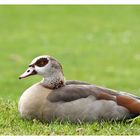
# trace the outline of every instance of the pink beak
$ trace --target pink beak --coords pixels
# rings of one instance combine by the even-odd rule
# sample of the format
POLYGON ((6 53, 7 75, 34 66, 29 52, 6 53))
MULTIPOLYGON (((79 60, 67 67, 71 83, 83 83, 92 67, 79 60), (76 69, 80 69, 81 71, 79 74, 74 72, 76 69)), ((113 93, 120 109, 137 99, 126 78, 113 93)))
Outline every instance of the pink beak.
POLYGON ((20 75, 19 79, 22 79, 32 75, 38 74, 37 73, 34 69, 33 67, 29 67, 22 75, 20 75))

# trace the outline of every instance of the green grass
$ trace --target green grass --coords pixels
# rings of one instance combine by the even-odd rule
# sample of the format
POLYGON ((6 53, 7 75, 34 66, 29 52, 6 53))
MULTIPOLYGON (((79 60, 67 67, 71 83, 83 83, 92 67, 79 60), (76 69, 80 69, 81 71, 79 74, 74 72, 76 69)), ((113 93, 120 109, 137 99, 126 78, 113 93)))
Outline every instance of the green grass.
POLYGON ((91 124, 89 123, 75 124, 68 122, 61 123, 56 121, 48 124, 49 123, 42 123, 36 120, 30 121, 25 120, 21 119, 18 113, 17 108, 17 103, 13 101, 3 101, 3 99, 0 99, 0 107, 1 105, 0 112, 0 135, 139 135, 140 129, 139 127, 140 123, 140 118, 137 119, 133 121, 127 122, 99 122, 101 123, 96 122, 91 124))
POLYGON ((140 96, 140 40, 140 6, 66 6, 0 6, 0 84, 0 135, 140 135, 139 121, 131 123, 121 122, 114 122, 116 123, 107 122, 88 124, 87 123, 79 125, 68 123, 60 124, 56 122, 49 124, 43 124, 37 121, 27 121, 20 118, 17 108, 17 103, 19 98, 24 90, 41 79, 40 77, 33 77, 20 81, 18 80, 18 76, 25 70, 32 59, 38 55, 47 54, 54 56, 62 63, 66 79, 75 79, 85 81, 118 90, 126 91, 134 94, 140 96))

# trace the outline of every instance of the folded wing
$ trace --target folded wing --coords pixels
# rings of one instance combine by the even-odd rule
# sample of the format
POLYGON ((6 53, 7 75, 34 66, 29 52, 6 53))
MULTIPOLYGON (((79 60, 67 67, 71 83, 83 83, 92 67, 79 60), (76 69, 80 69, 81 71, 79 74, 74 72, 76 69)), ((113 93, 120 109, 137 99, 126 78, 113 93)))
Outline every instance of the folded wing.
POLYGON ((128 93, 117 91, 106 88, 100 87, 95 85, 91 85, 87 83, 79 81, 68 81, 67 83, 66 81, 66 86, 63 87, 55 90, 51 92, 52 93, 48 96, 48 100, 49 100, 52 102, 68 102, 76 100, 82 98, 86 98, 91 95, 95 97, 98 100, 112 100, 116 102, 119 106, 120 105, 125 107, 131 112, 129 113, 140 114, 140 104, 139 97, 133 95, 128 93))

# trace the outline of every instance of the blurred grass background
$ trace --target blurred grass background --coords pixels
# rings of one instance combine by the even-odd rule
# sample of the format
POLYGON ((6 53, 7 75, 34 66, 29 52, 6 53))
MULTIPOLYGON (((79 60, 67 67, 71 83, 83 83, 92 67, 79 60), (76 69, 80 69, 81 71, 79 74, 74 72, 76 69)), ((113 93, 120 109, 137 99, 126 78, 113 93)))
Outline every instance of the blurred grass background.
POLYGON ((66 79, 75 79, 85 81, 110 88, 129 92, 140 96, 140 6, 94 6, 90 5, 84 6, 64 6, 49 6, 45 5, 41 6, 2 6, 1 4, 0 9, 0 91, 0 97, 14 100, 18 100, 22 93, 26 88, 39 81, 41 78, 36 76, 28 78, 24 80, 18 80, 19 75, 24 72, 33 58, 39 55, 46 54, 54 56, 62 63, 66 79))
POLYGON ((39 55, 48 54, 54 56, 62 63, 66 79, 73 79, 85 81, 110 88, 129 92, 134 94, 140 96, 140 46, 139 48, 140 40, 140 6, 123 6, 119 5, 101 6, 90 5, 82 6, 75 5, 52 6, 48 5, 38 6, 27 5, 3 6, 1 4, 0 9, 0 117, 0 135, 140 135, 140 118, 127 121, 129 122, 95 122, 91 124, 86 123, 80 124, 72 124, 67 122, 63 124, 56 122, 49 124, 40 122, 36 120, 30 121, 24 120, 20 117, 17 106, 17 102, 23 91, 41 79, 41 77, 33 76, 23 80, 18 79, 19 75, 24 72, 33 58, 39 55))

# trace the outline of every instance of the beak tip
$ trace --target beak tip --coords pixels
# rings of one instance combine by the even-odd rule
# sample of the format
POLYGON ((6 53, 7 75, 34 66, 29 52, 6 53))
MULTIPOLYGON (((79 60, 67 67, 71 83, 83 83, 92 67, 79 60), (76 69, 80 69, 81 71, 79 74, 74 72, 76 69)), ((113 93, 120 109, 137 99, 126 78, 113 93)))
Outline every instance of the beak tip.
POLYGON ((19 76, 19 78, 20 80, 29 76, 37 74, 37 72, 33 69, 35 68, 29 67, 24 73, 19 76))
POLYGON ((21 78, 23 77, 19 77, 19 80, 23 79, 21 78))

